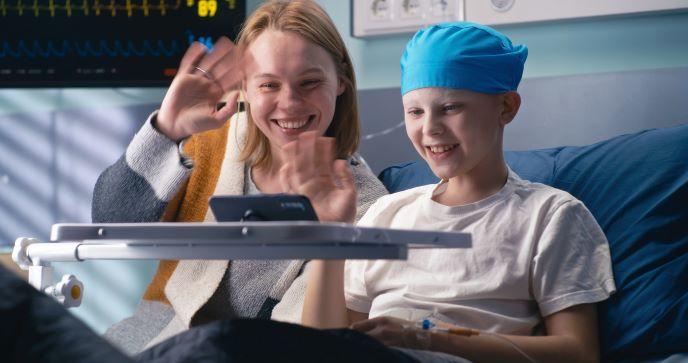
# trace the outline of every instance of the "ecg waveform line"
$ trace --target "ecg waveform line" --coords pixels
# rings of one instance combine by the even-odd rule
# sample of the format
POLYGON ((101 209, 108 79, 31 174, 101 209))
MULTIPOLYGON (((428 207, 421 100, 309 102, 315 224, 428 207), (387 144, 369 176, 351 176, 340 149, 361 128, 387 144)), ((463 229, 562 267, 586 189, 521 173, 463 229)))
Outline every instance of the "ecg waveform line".
POLYGON ((62 58, 67 57, 72 50, 80 57, 101 57, 103 56, 114 57, 120 56, 125 57, 131 57, 160 56, 169 57, 182 53, 183 49, 177 41, 173 40, 167 46, 163 40, 152 41, 143 40, 139 46, 135 45, 133 41, 124 42, 116 40, 111 43, 104 40, 99 40, 94 46, 89 40, 82 43, 75 41, 71 42, 64 40, 56 44, 49 40, 46 45, 41 45, 39 41, 35 40, 29 44, 21 39, 14 48, 7 40, 0 43, 0 59, 5 57, 20 58, 26 57, 33 59, 40 57, 45 58, 55 57, 62 58))
POLYGON ((130 17, 133 15, 134 11, 139 11, 145 16, 149 16, 152 11, 157 11, 161 15, 166 15, 169 10, 178 10, 182 5, 182 0, 175 0, 173 4, 168 5, 166 0, 140 0, 140 3, 135 3, 131 0, 73 0, 64 0, 63 4, 58 4, 56 0, 49 0, 47 5, 43 4, 39 5, 37 0, 15 0, 13 5, 10 4, 11 0, 0 0, 0 15, 5 16, 11 12, 16 12, 20 17, 26 13, 32 13, 35 17, 39 16, 41 12, 48 12, 52 18, 59 11, 65 12, 67 16, 71 16, 76 12, 81 12, 87 16, 91 14, 98 16, 104 13, 114 17, 120 12, 125 14, 130 17))

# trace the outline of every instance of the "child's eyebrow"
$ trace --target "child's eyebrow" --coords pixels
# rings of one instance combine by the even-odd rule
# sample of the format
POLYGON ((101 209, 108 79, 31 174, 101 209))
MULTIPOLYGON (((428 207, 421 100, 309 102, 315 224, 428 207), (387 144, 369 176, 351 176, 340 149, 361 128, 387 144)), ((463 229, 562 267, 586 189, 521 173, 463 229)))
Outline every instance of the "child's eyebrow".
POLYGON ((404 109, 416 108, 421 107, 417 102, 409 101, 404 103, 403 106, 404 109))

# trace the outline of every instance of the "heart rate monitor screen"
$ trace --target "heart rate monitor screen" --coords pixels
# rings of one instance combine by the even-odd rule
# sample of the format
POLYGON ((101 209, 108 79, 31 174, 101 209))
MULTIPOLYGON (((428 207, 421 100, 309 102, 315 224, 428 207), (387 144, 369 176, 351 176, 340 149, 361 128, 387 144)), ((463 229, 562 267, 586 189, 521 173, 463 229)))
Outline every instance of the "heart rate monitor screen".
POLYGON ((223 34, 234 39, 245 17, 245 0, 0 0, 0 87, 141 86, 167 86, 175 74, 183 53, 194 40, 210 45, 223 34))

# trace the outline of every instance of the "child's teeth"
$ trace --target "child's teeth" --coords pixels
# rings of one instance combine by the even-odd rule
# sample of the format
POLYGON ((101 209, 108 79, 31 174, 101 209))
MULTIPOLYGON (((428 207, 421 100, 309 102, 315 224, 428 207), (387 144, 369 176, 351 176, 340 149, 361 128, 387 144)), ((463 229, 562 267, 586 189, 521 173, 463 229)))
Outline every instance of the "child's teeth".
POLYGON ((433 153, 440 153, 453 149, 455 145, 444 145, 442 146, 431 146, 430 148, 433 153))

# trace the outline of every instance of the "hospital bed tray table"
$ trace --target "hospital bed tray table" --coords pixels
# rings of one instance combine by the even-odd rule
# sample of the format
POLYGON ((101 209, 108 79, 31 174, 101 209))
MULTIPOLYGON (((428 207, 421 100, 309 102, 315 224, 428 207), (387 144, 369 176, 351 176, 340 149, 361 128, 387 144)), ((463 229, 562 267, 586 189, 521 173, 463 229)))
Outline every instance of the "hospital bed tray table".
POLYGON ((14 242, 13 259, 23 269, 29 271, 29 282, 39 290, 53 296, 66 307, 79 306, 84 285, 72 275, 65 275, 57 284, 52 284, 52 271, 51 262, 75 262, 87 260, 138 259, 161 260, 207 259, 211 260, 268 259, 406 259, 409 248, 470 248, 472 239, 468 233, 359 227, 343 223, 323 223, 311 221, 275 221, 269 222, 171 223, 112 223, 90 224, 55 224, 52 228, 50 242, 45 243, 33 238, 19 238, 14 242))

